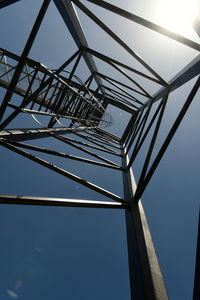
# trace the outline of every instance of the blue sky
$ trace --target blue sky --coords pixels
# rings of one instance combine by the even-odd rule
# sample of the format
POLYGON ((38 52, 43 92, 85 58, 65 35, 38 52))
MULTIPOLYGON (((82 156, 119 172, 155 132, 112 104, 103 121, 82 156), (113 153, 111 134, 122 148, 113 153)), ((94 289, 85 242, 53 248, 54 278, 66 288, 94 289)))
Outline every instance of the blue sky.
MULTIPOLYGON (((20 279, 23 283, 18 292, 20 299, 44 299, 66 298, 71 300, 86 299, 130 299, 128 276, 128 265, 124 216, 123 211, 118 211, 99 209, 28 207, 2 205, 0 211, 1 265, 0 296, 2 300, 11 298, 6 291, 14 289, 16 281, 20 279)), ((199 187, 198 178, 200 145, 198 137, 199 91, 194 101, 144 195, 142 199, 170 299, 191 300, 192 290, 199 204, 199 187)), ((106 198, 37 165, 5 149, 1 149, 1 166, 5 173, 1 180, 1 193, 104 200, 106 198)), ((88 6, 99 16, 168 81, 186 64, 199 53, 186 47, 162 37, 157 34, 122 19, 119 27, 116 17, 109 18, 109 13, 88 3, 88 6)), ((52 2, 31 52, 30 57, 41 62, 50 68, 56 68, 76 51, 76 46, 52 2)), ((1 26, 6 30, 1 30, 1 47, 20 54, 30 31, 40 5, 41 1, 30 2, 23 0, 0 11, 1 26)), ((105 171, 98 167, 86 166, 82 169, 78 163, 50 157, 49 160, 93 182, 98 181, 99 185, 121 196, 123 195, 122 178, 120 173, 114 173, 109 169, 105 171)), ((131 64, 142 71, 143 69, 101 31, 80 12, 80 17, 89 42, 92 48, 131 64)), ((159 146, 181 106, 194 82, 194 80, 173 93, 167 105, 166 113, 158 140, 159 146)), ((143 17, 156 21, 153 11, 154 0, 149 7, 149 1, 140 1, 128 2, 126 8, 122 6, 122 1, 110 1, 143 17)), ((115 123, 109 130, 114 133, 122 131, 129 116, 125 113, 121 114, 117 108, 109 107, 115 123)), ((43 140, 34 141, 34 145, 39 145, 70 152, 79 155, 78 151, 47 138, 43 140)), ((28 115, 15 121, 10 126, 37 127, 36 123, 28 115)), ((77 73, 83 81, 89 74, 86 65, 82 61, 77 73)), ((137 179, 145 150, 145 146, 133 167, 137 179)), ((99 60, 94 59, 101 72, 111 71, 110 67, 105 65, 101 66, 99 60)), ((156 91, 149 84, 145 86, 151 93, 156 91)), ((198 40, 194 33, 193 39, 198 40)), ((1 96, 6 92, 2 89, 1 96)), ((119 76, 112 70, 114 76, 119 76)), ((46 154, 39 157, 46 158, 46 154)))

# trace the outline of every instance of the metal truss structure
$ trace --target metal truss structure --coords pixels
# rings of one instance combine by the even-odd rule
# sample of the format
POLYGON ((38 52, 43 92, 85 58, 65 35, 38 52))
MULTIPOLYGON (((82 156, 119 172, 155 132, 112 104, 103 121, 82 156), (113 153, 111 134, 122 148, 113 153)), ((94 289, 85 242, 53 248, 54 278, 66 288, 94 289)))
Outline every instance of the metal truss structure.
MULTIPOLYGON (((140 200, 156 169, 195 96, 200 86, 200 55, 184 67, 182 71, 168 82, 164 79, 86 6, 79 0, 53 0, 77 46, 77 51, 55 70, 51 70, 30 58, 29 53, 49 5, 50 0, 44 0, 21 56, 4 49, 0 48, 0 86, 7 90, 1 104, 0 113, 0 145, 24 157, 109 198, 109 201, 97 201, 10 195, 0 194, 0 202, 6 204, 88 207, 108 208, 125 210, 127 233, 131 294, 131 299, 166 300, 168 298, 143 209, 140 200), (34 151, 81 162, 84 169, 84 164, 90 164, 100 166, 105 169, 109 168, 116 172, 121 172, 123 176, 124 194, 123 198, 88 181, 31 153, 34 151), (146 73, 138 70, 122 62, 90 48, 78 18, 75 5, 104 31, 112 39, 146 69, 146 73), (195 77, 196 81, 184 102, 181 109, 153 160, 152 153, 156 146, 157 138, 167 103, 172 91, 176 90, 195 77), (128 112, 131 116, 122 136, 116 136, 107 130, 112 124, 112 117, 106 110, 109 103, 123 111, 128 112), (49 137, 77 149, 82 153, 90 155, 91 159, 45 148, 34 145, 34 140, 49 137), (131 167, 148 137, 150 141, 137 186, 134 179, 131 167), (29 114, 37 124, 36 128, 9 128, 9 124, 21 114, 29 114), (112 74, 103 74, 99 72, 94 61, 94 57, 107 64, 121 75, 121 81, 114 79, 112 74), (90 71, 90 77, 83 83, 76 74, 76 69, 82 57, 85 61, 90 71), (160 87, 153 96, 144 87, 143 82, 147 82, 160 87), (66 71, 67 66, 73 62, 73 67, 71 72, 66 71), (41 115, 46 118, 44 122, 38 121, 41 115), (111 157, 118 158, 121 163, 116 163, 111 157), (91 82, 96 83, 96 89, 91 88, 91 82), (102 155, 109 154, 109 159, 102 155), (129 86, 123 78, 129 81, 129 86), (142 80, 135 79, 135 75, 142 80)), ((174 33, 151 22, 102 0, 86 0, 106 10, 156 32, 188 47, 200 52, 200 44, 174 33)), ((17 1, 0 0, 0 9, 17 1)), ((194 300, 200 298, 198 283, 196 279, 195 286, 194 300)), ((199 33, 198 20, 194 26, 197 33, 199 33)), ((199 265, 196 272, 199 278, 199 265)))

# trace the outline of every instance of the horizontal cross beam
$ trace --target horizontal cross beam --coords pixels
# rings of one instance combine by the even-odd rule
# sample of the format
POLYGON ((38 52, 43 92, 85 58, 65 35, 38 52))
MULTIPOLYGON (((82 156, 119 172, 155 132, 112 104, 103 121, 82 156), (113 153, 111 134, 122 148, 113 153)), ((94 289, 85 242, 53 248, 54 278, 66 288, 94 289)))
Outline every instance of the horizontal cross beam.
POLYGON ((124 203, 97 201, 74 199, 59 198, 39 197, 30 196, 12 195, 8 195, 0 194, 0 204, 9 204, 24 205, 28 205, 49 206, 75 207, 96 208, 106 208, 119 209, 123 209, 128 208, 128 204, 124 203))

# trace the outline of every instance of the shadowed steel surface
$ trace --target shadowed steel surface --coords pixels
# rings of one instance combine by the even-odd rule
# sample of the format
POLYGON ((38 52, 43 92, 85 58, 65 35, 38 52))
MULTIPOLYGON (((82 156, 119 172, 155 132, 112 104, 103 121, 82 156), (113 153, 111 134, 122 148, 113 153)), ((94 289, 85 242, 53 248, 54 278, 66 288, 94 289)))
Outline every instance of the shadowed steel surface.
MULTIPOLYGON (((126 225, 127 231, 128 253, 130 262, 129 267, 130 277, 131 295, 131 299, 138 299, 142 300, 144 299, 151 300, 155 299, 156 300, 167 300, 168 296, 164 284, 161 271, 158 263, 153 244, 146 219, 142 205, 140 200, 139 202, 134 201, 134 195, 137 188, 133 174, 131 169, 130 169, 123 173, 124 189, 125 198, 128 202, 132 209, 126 211, 126 225)), ((126 169, 129 161, 127 156, 122 159, 122 166, 126 169)))
POLYGON ((200 299, 200 283, 199 285, 200 279, 200 209, 199 211, 199 216, 198 233, 197 239, 196 254, 196 265, 195 269, 194 284, 193 296, 193 300, 197 300, 200 299))
POLYGON ((6 7, 7 6, 11 4, 15 4, 13 3, 17 2, 21 0, 0 0, 0 8, 6 7))

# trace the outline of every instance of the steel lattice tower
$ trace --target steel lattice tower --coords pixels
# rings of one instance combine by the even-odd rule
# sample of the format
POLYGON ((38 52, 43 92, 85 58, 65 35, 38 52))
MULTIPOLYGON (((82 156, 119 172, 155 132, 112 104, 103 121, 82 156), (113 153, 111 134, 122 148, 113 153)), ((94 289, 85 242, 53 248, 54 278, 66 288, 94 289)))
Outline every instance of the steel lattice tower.
MULTIPOLYGON (((0 48, 0 86, 7 91, 0 107, 0 145, 24 157, 111 199, 112 201, 103 201, 77 200, 26 196, 10 195, 0 195, 0 202, 4 204, 11 204, 108 208, 125 210, 127 234, 131 292, 131 299, 164 300, 168 298, 142 205, 140 200, 157 167, 196 94, 200 85, 200 55, 195 59, 185 66, 180 73, 167 82, 89 9, 79 0, 53 0, 75 42, 78 50, 55 70, 51 70, 47 67, 30 58, 29 54, 51 0, 44 0, 34 24, 21 56, 4 49, 0 48), (33 154, 31 151, 35 151, 80 162, 88 164, 97 165, 105 169, 109 168, 116 172, 121 172, 123 176, 124 198, 102 188, 96 183, 92 183, 33 154), (146 74, 124 63, 90 48, 76 12, 77 7, 104 31, 112 39, 147 70, 146 74), (179 88, 195 77, 196 81, 184 102, 181 109, 153 160, 152 153, 156 146, 158 133, 161 125, 167 102, 172 92, 179 88), (112 124, 112 116, 106 110, 109 104, 132 115, 122 135, 116 136, 107 130, 112 124), (40 147, 34 145, 34 140, 49 137, 77 149, 82 153, 90 155, 92 159, 71 154, 40 147), (147 138, 150 140, 137 186, 134 179, 131 167, 147 138), (10 129, 9 124, 21 114, 27 114, 32 116, 38 126, 34 128, 20 128, 10 129), (122 81, 115 80, 111 74, 103 74, 99 72, 94 61, 94 57, 107 64, 121 74, 122 81), (82 57, 85 61, 91 73, 88 79, 83 83, 76 74, 76 69, 82 57), (159 87, 158 91, 153 95, 149 94, 143 84, 144 80, 159 87), (47 117, 45 123, 39 121, 39 116, 47 117), (70 72, 66 71, 71 62, 74 66, 70 72), (141 82, 133 78, 135 74, 141 78, 141 82), (120 159, 122 163, 116 163, 112 157, 120 159), (96 83, 96 90, 91 87, 92 81, 96 83), (104 153, 109 154, 110 159, 103 157, 104 153), (20 100, 15 100, 16 93, 18 95, 20 100), (123 79, 129 80, 130 86, 123 79), (154 105, 157 105, 153 113, 154 105), (28 145, 26 141, 32 141, 28 145), (75 135, 76 139, 70 135, 75 135)), ((172 32, 162 27, 102 0, 86 0, 106 10, 156 32, 188 47, 200 52, 200 44, 172 32)), ((0 0, 0 9, 13 4, 18 0, 0 0)), ((194 299, 199 299, 198 279, 195 280, 194 299)), ((195 20, 194 28, 199 34, 199 20, 195 20)), ((196 266, 196 278, 199 278, 199 261, 196 266)))

